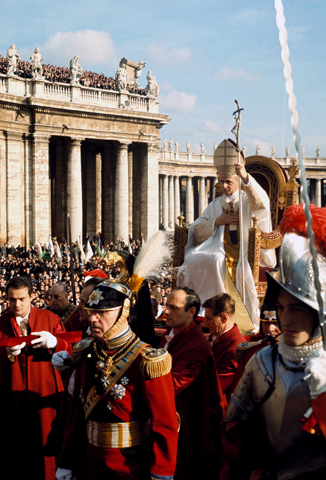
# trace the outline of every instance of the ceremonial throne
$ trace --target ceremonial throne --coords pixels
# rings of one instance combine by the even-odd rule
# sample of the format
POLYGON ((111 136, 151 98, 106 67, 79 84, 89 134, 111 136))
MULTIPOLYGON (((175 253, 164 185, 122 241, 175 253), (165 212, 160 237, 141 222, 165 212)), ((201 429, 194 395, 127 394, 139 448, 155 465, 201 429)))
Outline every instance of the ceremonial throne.
MULTIPOLYGON (((289 168, 289 179, 284 169, 273 159, 259 155, 255 155, 246 158, 246 162, 245 166, 247 171, 261 186, 268 193, 270 204, 272 225, 273 231, 269 233, 261 231, 257 226, 258 217, 252 217, 252 228, 249 229, 248 247, 248 260, 252 271, 259 300, 262 302, 266 292, 267 284, 264 271, 267 270, 259 266, 260 258, 260 248, 269 249, 275 248, 276 249, 280 246, 282 239, 278 226, 282 218, 284 210, 293 204, 297 203, 299 185, 296 179, 299 169, 295 159, 292 159, 289 168)), ((179 218, 179 226, 175 228, 174 239, 174 248, 173 267, 178 268, 184 261, 184 254, 187 241, 188 229, 182 226, 184 218, 181 214, 179 218)), ((215 184, 215 198, 222 195, 220 182, 215 184)), ((176 281, 175 279, 172 286, 175 287, 176 281)))

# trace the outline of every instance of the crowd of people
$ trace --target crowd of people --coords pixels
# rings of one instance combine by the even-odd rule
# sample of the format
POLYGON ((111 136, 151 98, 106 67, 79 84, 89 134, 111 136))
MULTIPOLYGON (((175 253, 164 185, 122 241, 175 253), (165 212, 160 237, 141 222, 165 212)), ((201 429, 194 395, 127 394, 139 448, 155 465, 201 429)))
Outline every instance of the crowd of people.
MULTIPOLYGON (((87 87, 98 88, 100 89, 118 91, 115 79, 113 77, 109 77, 103 74, 85 70, 80 79, 80 84, 87 87)), ((50 64, 42 64, 42 74, 45 80, 56 83, 70 83, 70 71, 68 67, 62 67, 50 64)), ((16 75, 22 78, 32 79, 32 64, 28 61, 19 60, 18 62, 16 75)), ((130 93, 146 96, 147 93, 145 89, 136 87, 128 84, 127 89, 130 93)), ((4 56, 0 55, 0 73, 6 74, 7 70, 7 60, 4 56)))
MULTIPOLYGON (((56 254, 51 258, 49 246, 43 246, 43 258, 40 258, 38 246, 34 245, 26 250, 24 246, 3 245, 0 249, 0 314, 7 312, 9 308, 9 304, 5 291, 6 283, 15 276, 26 276, 32 279, 34 297, 31 304, 37 308, 47 308, 46 298, 50 288, 56 283, 61 282, 67 285, 69 293, 69 301, 73 301, 70 259, 66 243, 61 243, 60 248, 62 256, 59 260, 56 254)), ((107 252, 117 251, 122 248, 121 244, 112 242, 101 247, 101 253, 97 254, 97 242, 91 243, 94 254, 88 263, 84 261, 77 243, 73 244, 72 251, 72 256, 74 264, 74 279, 76 299, 78 302, 85 277, 85 271, 100 267, 107 274, 108 278, 113 279, 119 274, 119 267, 106 266, 102 258, 107 252)), ((171 290, 172 278, 170 271, 171 261, 169 263, 162 265, 161 275, 162 281, 158 284, 153 282, 149 283, 150 289, 155 289, 161 307, 159 313, 166 302, 167 296, 171 290)), ((132 252, 136 257, 141 247, 141 240, 131 240, 130 245, 132 252)), ((86 252, 86 244, 83 248, 86 252)))

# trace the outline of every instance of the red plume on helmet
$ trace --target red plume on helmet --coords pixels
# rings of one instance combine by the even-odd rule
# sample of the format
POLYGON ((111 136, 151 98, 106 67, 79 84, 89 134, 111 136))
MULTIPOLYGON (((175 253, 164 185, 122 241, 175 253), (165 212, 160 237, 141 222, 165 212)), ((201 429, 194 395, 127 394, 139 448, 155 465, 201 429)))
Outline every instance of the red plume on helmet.
POLYGON ((91 271, 85 271, 84 276, 87 277, 94 277, 106 279, 108 278, 105 272, 99 269, 95 269, 91 271))
MULTIPOLYGON (((301 236, 307 237, 307 232, 306 217, 305 217, 303 204, 291 205, 284 213, 279 228, 282 234, 289 233, 295 233, 301 236)), ((312 227, 315 237, 315 246, 318 251, 324 255, 326 254, 326 207, 318 207, 312 204, 310 206, 310 210, 312 217, 312 227)))

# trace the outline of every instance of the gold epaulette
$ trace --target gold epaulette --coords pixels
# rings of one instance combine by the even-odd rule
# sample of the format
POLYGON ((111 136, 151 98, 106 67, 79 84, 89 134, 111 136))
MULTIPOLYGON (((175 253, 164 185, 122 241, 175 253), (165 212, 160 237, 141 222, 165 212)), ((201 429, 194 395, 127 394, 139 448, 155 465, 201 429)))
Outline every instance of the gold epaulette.
POLYGON ((260 340, 255 342, 251 342, 249 341, 238 344, 235 354, 235 360, 238 364, 240 361, 244 356, 247 351, 248 350, 253 347, 259 345, 261 345, 266 339, 264 338, 260 340))
POLYGON ((74 364, 75 363, 81 359, 85 350, 86 349, 87 349, 94 340, 93 338, 85 338, 76 343, 73 347, 73 351, 72 353, 71 360, 74 364))
POLYGON ((152 379, 160 377, 167 374, 171 371, 172 365, 172 358, 168 351, 164 349, 156 349, 149 347, 145 347, 141 352, 142 359, 140 367, 140 371, 145 378, 152 379))

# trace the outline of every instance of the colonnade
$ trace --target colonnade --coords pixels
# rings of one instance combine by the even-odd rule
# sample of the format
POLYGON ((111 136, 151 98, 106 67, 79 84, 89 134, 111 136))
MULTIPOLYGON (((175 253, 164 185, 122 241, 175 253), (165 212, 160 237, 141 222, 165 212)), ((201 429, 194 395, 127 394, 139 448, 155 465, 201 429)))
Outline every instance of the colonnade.
POLYGON ((159 177, 159 218, 160 224, 169 229, 173 228, 178 222, 178 217, 182 213, 187 224, 191 224, 205 209, 210 201, 214 198, 214 186, 217 181, 216 177, 197 176, 172 174, 161 174, 159 177))
POLYGON ((69 142, 63 144, 61 138, 53 139, 52 156, 51 160, 53 193, 52 197, 57 204, 52 216, 52 234, 56 236, 61 240, 67 238, 65 219, 69 212, 71 227, 71 235, 73 242, 80 237, 92 236, 101 232, 105 243, 112 241, 116 242, 118 238, 127 241, 129 235, 135 238, 146 237, 158 229, 158 170, 157 147, 148 144, 112 141, 95 142, 86 139, 82 141, 73 139, 69 142), (67 166, 65 175, 65 162, 67 166))
POLYGON ((73 242, 80 238, 84 241, 86 236, 92 237, 100 232, 105 243, 119 239, 127 241, 130 234, 133 238, 147 237, 158 229, 158 145, 138 142, 53 136, 39 133, 28 135, 4 132, 0 136, 0 221, 1 243, 30 245, 34 243, 49 243, 49 234, 61 241, 68 240, 67 219, 69 213, 71 230, 71 238, 73 242))

